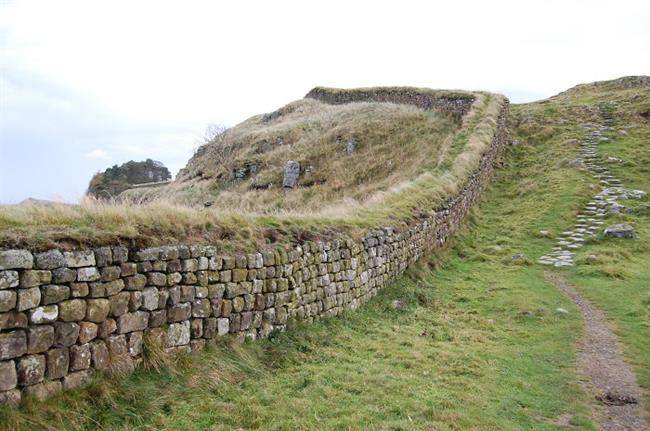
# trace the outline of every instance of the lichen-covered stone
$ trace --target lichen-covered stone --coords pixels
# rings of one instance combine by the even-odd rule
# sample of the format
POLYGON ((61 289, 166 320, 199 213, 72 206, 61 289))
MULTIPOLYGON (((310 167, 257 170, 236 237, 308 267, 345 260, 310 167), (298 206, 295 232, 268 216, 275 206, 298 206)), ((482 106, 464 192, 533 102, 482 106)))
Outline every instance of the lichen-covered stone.
POLYGON ((78 282, 74 283, 70 283, 71 297, 76 298, 80 298, 85 297, 89 295, 89 287, 88 283, 82 282, 78 282))
POLYGON ((75 344, 79 336, 80 329, 79 324, 73 322, 57 322, 54 324, 55 332, 55 345, 59 347, 69 347, 75 344))
POLYGON ((51 380, 54 379, 58 379, 64 377, 68 373, 69 363, 69 350, 65 348, 50 349, 46 354, 46 377, 51 380))
POLYGON ((142 292, 142 302, 143 300, 142 308, 149 311, 154 310, 158 308, 159 292, 156 287, 146 287, 142 292))
POLYGON ((59 319, 65 322, 79 321, 85 318, 86 312, 86 301, 82 299, 74 299, 70 300, 64 301, 59 304, 59 319))
POLYGON ((618 238, 635 238, 636 236, 634 227, 626 224, 616 224, 608 227, 604 230, 604 235, 606 236, 618 238))
POLYGON ((143 331, 134 331, 136 332, 131 332, 126 335, 128 344, 128 351, 131 356, 134 357, 141 355, 143 352, 143 331))
POLYGON ((17 362, 17 371, 18 383, 23 386, 33 385, 42 381, 45 374, 46 363, 44 355, 30 355, 20 358, 17 362))
POLYGON ((181 303, 175 306, 170 307, 167 312, 167 320, 171 323, 178 322, 189 319, 191 312, 191 303, 187 302, 185 303, 181 303))
POLYGON ((41 287, 41 303, 44 305, 56 304, 57 303, 65 300, 70 297, 70 287, 65 285, 46 285, 41 287))
POLYGON ((110 364, 110 357, 108 349, 104 341, 100 340, 96 340, 90 343, 91 359, 92 366, 97 369, 100 370, 107 368, 110 364))
POLYGON ((27 347, 27 353, 32 354, 41 353, 46 351, 54 344, 54 327, 50 325, 41 325, 32 327, 27 330, 27 338, 28 342, 27 347))
POLYGON ((24 311, 35 307, 39 305, 41 300, 41 291, 37 286, 32 288, 22 289, 18 289, 17 294, 17 300, 16 311, 24 311))
POLYGON ((0 250, 0 270, 17 269, 29 269, 33 267, 34 260, 32 255, 29 251, 25 250, 0 250))
POLYGON ((188 344, 190 340, 190 322, 187 320, 180 323, 173 323, 169 325, 167 332, 167 346, 170 347, 184 345, 188 344))
POLYGON ((17 301, 17 292, 13 290, 0 290, 0 312, 6 312, 10 311, 16 307, 17 301))
POLYGON ((42 324, 51 323, 57 320, 58 316, 58 305, 48 305, 46 306, 42 306, 31 309, 28 312, 29 320, 31 324, 39 325, 42 324))
POLYGON ((146 284, 147 280, 146 276, 142 274, 138 274, 124 279, 125 285, 126 290, 142 290, 146 284))
POLYGON ((102 247, 94 250, 95 262, 96 266, 101 267, 105 267, 113 263, 113 253, 110 247, 102 247))
POLYGON ((220 337, 229 333, 230 320, 227 318, 218 318, 217 321, 217 332, 220 337))
POLYGON ((110 304, 110 316, 117 317, 127 312, 131 296, 130 292, 125 291, 112 296, 109 298, 110 304))
POLYGON ((12 389, 17 386, 17 380, 16 365, 13 360, 0 362, 0 391, 7 391, 12 389))
POLYGON ((85 344, 91 341, 97 337, 98 333, 98 324, 91 322, 84 321, 79 323, 79 335, 78 340, 80 344, 85 344))
POLYGON ((96 267, 83 267, 77 269, 77 282, 91 282, 100 280, 101 275, 96 267))
POLYGON ((94 254, 92 250, 85 250, 81 251, 77 251, 63 252, 66 263, 66 266, 70 268, 77 268, 81 267, 94 266, 96 263, 94 254))
POLYGON ((56 250, 50 250, 46 252, 36 254, 35 257, 36 264, 34 265, 38 269, 53 269, 57 268, 64 267, 66 263, 65 259, 63 255, 60 251, 55 249, 56 250))
POLYGON ((67 268, 63 268, 57 268, 52 270, 52 282, 56 284, 68 283, 76 281, 77 272, 75 269, 67 268))
POLYGON ((91 353, 90 344, 84 344, 80 345, 75 345, 70 348, 70 356, 69 371, 71 372, 88 369, 91 364, 91 353))
POLYGON ((85 370, 70 373, 63 378, 63 388, 66 390, 76 389, 85 386, 90 383, 91 377, 90 373, 84 369, 85 370))
POLYGON ((6 391, 0 391, 0 405, 6 405, 14 407, 18 407, 20 405, 22 397, 22 392, 18 389, 14 389, 6 391))
POLYGON ((117 333, 124 334, 129 332, 138 331, 143 331, 148 328, 149 317, 149 313, 142 311, 135 311, 137 312, 121 314, 117 320, 117 333))
POLYGON ((110 311, 110 300, 102 298, 98 298, 96 299, 90 299, 86 300, 87 304, 86 313, 86 320, 93 322, 98 323, 105 321, 110 311))
POLYGON ((112 334, 117 330, 117 324, 115 320, 116 319, 108 318, 100 324, 98 328, 98 337, 102 338, 106 338, 112 334))
POLYGON ((20 287, 24 289, 42 285, 47 284, 51 282, 52 275, 51 271, 47 270, 25 270, 20 273, 20 281, 19 283, 20 287))
POLYGON ((15 358, 26 354, 27 350, 27 339, 25 331, 21 330, 16 330, 10 332, 0 333, 0 360, 15 358))
POLYGON ((16 287, 19 285, 19 272, 12 270, 7 270, 3 271, 0 271, 0 289, 6 289, 16 287))

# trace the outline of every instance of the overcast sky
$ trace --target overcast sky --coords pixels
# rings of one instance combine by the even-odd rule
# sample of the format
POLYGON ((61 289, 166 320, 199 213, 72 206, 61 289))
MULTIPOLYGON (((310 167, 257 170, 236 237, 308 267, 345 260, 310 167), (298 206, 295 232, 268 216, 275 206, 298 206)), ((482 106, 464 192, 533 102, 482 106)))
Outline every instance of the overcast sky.
POLYGON ((233 125, 253 115, 268 112, 300 97, 316 85, 343 87, 394 85, 487 90, 506 94, 515 103, 548 97, 577 83, 650 73, 650 1, 458 1, 451 2, 379 1, 227 1, 41 1, 0 0, 0 203, 14 203, 28 197, 74 201, 82 195, 93 173, 116 163, 151 158, 164 162, 174 173, 185 165, 207 124, 233 125))

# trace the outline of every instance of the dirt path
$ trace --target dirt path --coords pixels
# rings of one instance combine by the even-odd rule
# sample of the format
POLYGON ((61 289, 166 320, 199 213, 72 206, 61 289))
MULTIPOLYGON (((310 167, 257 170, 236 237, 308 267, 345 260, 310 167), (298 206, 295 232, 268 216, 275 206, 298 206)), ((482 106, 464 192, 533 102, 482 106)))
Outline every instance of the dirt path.
POLYGON ((609 326, 603 313, 584 298, 557 272, 547 272, 546 277, 551 281, 573 301, 580 309, 585 322, 585 334, 579 344, 578 373, 587 381, 587 390, 593 393, 596 398, 603 405, 602 413, 598 419, 600 429, 607 431, 630 430, 647 430, 648 426, 644 418, 643 399, 643 391, 639 386, 629 364, 624 361, 618 339, 609 326))

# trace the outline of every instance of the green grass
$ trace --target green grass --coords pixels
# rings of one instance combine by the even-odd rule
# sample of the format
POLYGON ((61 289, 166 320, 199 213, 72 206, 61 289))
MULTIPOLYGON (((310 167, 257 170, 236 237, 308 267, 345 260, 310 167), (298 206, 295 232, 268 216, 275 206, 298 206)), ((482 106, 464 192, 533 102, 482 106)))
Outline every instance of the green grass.
MULTIPOLYGON (((550 102, 513 106, 511 136, 521 144, 510 148, 492 186, 451 249, 421 262, 360 310, 310 325, 293 324, 289 331, 259 342, 230 346, 226 342, 194 357, 178 358, 178 363, 161 371, 141 370, 123 380, 98 380, 91 388, 65 393, 42 404, 29 402, 20 410, 0 409, 0 428, 42 429, 42 423, 56 429, 249 429, 282 430, 305 429, 332 430, 346 429, 417 430, 441 429, 522 430, 596 429, 592 417, 597 402, 582 390, 575 373, 576 344, 582 333, 582 321, 576 306, 543 277, 547 269, 531 263, 553 246, 555 234, 575 224, 575 214, 596 193, 592 176, 568 165, 579 153, 573 139, 580 137, 579 123, 597 119, 598 110, 592 110, 593 99, 562 97, 550 102), (406 302, 406 310, 395 311, 390 303, 397 298, 406 302), (527 258, 513 261, 512 256, 521 253, 527 258), (560 307, 569 311, 567 315, 555 312, 560 307), (549 229, 550 238, 539 233, 549 229)), ((640 384, 650 393, 649 245, 650 225, 647 216, 623 215, 610 219, 635 224, 641 238, 632 241, 597 239, 579 252, 580 265, 563 273, 610 318, 624 345, 624 352, 637 371, 640 384)), ((630 161, 628 166, 612 169, 629 186, 650 191, 647 174, 648 126, 628 116, 626 122, 638 125, 625 136, 618 136, 602 148, 630 161)), ((634 110, 620 99, 620 115, 634 110)))

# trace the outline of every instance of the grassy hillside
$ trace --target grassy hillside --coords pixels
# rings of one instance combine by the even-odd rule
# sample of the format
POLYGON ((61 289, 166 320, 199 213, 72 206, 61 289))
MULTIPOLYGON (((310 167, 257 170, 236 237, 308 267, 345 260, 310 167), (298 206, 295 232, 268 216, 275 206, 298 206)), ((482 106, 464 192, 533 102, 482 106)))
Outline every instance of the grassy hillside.
POLYGON ((404 226, 419 214, 433 209, 460 189, 478 164, 494 135, 498 116, 505 104, 504 97, 487 93, 462 93, 475 99, 470 111, 462 119, 405 105, 381 103, 357 103, 329 105, 309 99, 295 102, 274 113, 255 117, 222 134, 201 149, 174 183, 151 190, 147 188, 130 191, 126 202, 85 202, 80 205, 38 205, 0 206, 0 247, 62 248, 122 243, 133 247, 172 243, 209 243, 231 248, 253 248, 285 239, 300 241, 305 238, 326 237, 342 233, 355 236, 367 228, 389 225, 404 226), (284 163, 290 158, 302 166, 297 186, 286 192, 279 187, 284 163), (233 178, 239 168, 244 168, 244 178, 233 178), (270 188, 257 189, 261 183, 274 185, 270 188), (209 208, 202 207, 206 199, 213 203, 209 208), (354 149, 348 152, 348 143, 354 140, 354 149), (252 162, 258 167, 251 173, 252 162))
MULTIPOLYGON (((512 107, 511 127, 512 145, 494 183, 453 248, 437 257, 429 258, 357 312, 292 329, 269 340, 238 346, 223 345, 192 358, 180 358, 173 367, 139 371, 136 375, 120 381, 98 380, 90 389, 64 394, 44 404, 29 404, 21 411, 1 410, 1 424, 36 430, 45 425, 59 429, 235 429, 380 429, 413 430, 445 429, 536 430, 595 430, 597 401, 583 390, 575 373, 575 346, 581 335, 582 321, 574 304, 545 279, 547 268, 533 263, 553 246, 555 235, 575 223, 575 215, 598 189, 596 178, 574 167, 584 123, 598 121, 603 104, 614 113, 615 125, 600 148, 601 154, 625 160, 611 168, 627 187, 650 191, 650 126, 644 113, 650 108, 650 89, 615 82, 585 90, 581 88, 544 101, 512 107), (404 310, 393 309, 394 299, 406 303, 404 310)), ((586 296, 605 311, 622 340, 627 358, 635 367, 641 384, 650 394, 650 266, 650 222, 646 200, 625 202, 631 212, 607 217, 606 223, 627 222, 637 227, 638 240, 614 240, 600 236, 578 251, 577 266, 561 272, 586 296)))

